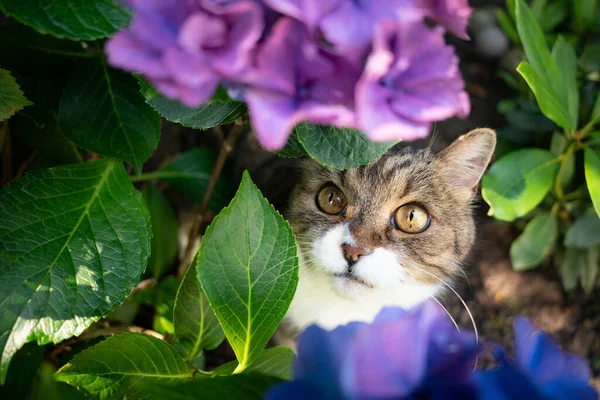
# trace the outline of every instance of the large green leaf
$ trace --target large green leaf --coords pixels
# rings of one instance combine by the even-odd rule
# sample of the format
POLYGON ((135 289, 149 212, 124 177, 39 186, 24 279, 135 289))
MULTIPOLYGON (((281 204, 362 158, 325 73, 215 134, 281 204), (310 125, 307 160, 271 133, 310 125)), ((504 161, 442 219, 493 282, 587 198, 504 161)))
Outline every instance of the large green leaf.
POLYGON ((65 38, 73 40, 91 40, 103 38, 110 36, 128 24, 130 18, 129 11, 121 5, 119 0, 97 0, 93 1, 71 0, 45 0, 41 2, 37 0, 3 0, 0 4, 0 8, 6 14, 44 34, 49 34, 59 38, 65 38))
POLYGON ((512 243, 510 251, 510 256, 513 268, 518 271, 526 270, 534 267, 538 265, 542 262, 552 249, 558 234, 558 223, 554 215, 547 213, 541 213, 532 219, 526 226, 522 234, 512 243))
POLYGON ((173 320, 174 320, 175 336, 178 342, 184 350, 186 360, 191 360, 199 356, 203 349, 214 349, 223 341, 224 337, 223 331, 207 299, 202 291, 198 277, 195 263, 193 263, 186 273, 177 293, 175 304, 173 320))
POLYGON ((266 200, 250 178, 246 171, 234 200, 217 216, 204 235, 197 262, 198 274, 203 289, 239 361, 238 372, 245 369, 258 358, 284 316, 294 295, 298 278, 295 238, 289 225, 266 200))
MULTIPOLYGON (((292 378, 293 362, 295 358, 295 354, 289 347, 279 346, 263 350, 265 351, 254 361, 252 365, 245 370, 246 373, 254 372, 277 377, 288 380, 292 378)), ((235 370, 239 364, 236 360, 219 366, 212 373, 216 375, 231 375, 235 370)))
POLYGON ((576 248, 588 248, 600 244, 600 218, 594 209, 589 209, 582 215, 576 219, 574 223, 569 229, 565 237, 565 246, 576 248))
POLYGON ((282 381, 275 377, 256 374, 243 375, 221 376, 210 379, 198 379, 176 384, 153 384, 143 387, 144 397, 150 400, 230 400, 258 400, 262 399, 267 390, 274 385, 282 381))
POLYGON ((146 104, 144 98, 139 91, 137 81, 132 76, 110 68, 102 61, 93 60, 79 63, 69 81, 60 104, 59 119, 63 134, 79 146, 99 154, 120 159, 129 162, 139 171, 142 165, 150 156, 157 146, 160 135, 160 116, 146 104))
POLYGON ((369 141, 360 131, 353 129, 341 128, 303 123, 296 127, 296 134, 297 138, 309 155, 320 164, 328 166, 339 170, 354 168, 367 164, 371 161, 380 157, 392 146, 397 142, 380 143, 369 141))
MULTIPOLYGON (((143 175, 133 180, 141 180, 158 179, 167 182, 178 191, 188 197, 195 202, 201 203, 210 178, 213 167, 217 158, 217 153, 211 149, 205 148, 197 148, 188 151, 180 156, 170 164, 154 172, 143 175)), ((224 178, 222 174, 216 185, 210 204, 210 208, 214 211, 218 211, 229 203, 234 193, 233 187, 228 179, 224 178)))
POLYGON ((178 248, 178 223, 174 212, 169 203, 159 190, 155 188, 151 185, 147 185, 143 193, 144 200, 150 214, 153 234, 151 244, 151 255, 148 264, 148 270, 154 278, 158 278, 168 270, 177 256, 178 248))
POLYGON ((138 333, 122 333, 109 338, 75 356, 71 361, 57 372, 57 379, 84 390, 95 398, 108 399, 139 398, 141 388, 154 383, 170 383, 179 382, 191 378, 195 370, 184 362, 175 348, 161 340, 149 335, 138 333))
POLYGON ((576 129, 578 125, 579 105, 579 94, 577 78, 578 65, 574 47, 561 36, 559 36, 552 50, 552 57, 558 67, 563 79, 562 82, 562 90, 564 95, 566 95, 568 113, 571 128, 576 129))
POLYGON ((538 205, 550 190, 558 168, 558 159, 549 151, 538 149, 523 149, 508 154, 495 162, 483 178, 482 189, 482 195, 484 199, 490 206, 490 214, 499 220, 511 221, 526 214, 538 205))
POLYGON ((517 70, 524 78, 536 97, 537 102, 542 112, 549 118, 561 127, 575 130, 575 126, 571 120, 568 109, 566 105, 567 101, 561 102, 560 97, 556 90, 551 86, 535 71, 531 65, 526 62, 521 62, 517 68, 517 70))
POLYGON ((7 119, 26 106, 33 104, 24 95, 16 81, 9 71, 0 68, 0 121, 7 119))
POLYGON ((0 193, 0 312, 0 331, 1 377, 4 381, 10 359, 19 348, 28 341, 36 341, 41 344, 60 341, 80 333, 94 321, 105 315, 120 303, 139 280, 149 256, 151 230, 149 216, 140 194, 132 185, 121 162, 106 160, 65 166, 34 172, 11 184, 0 193))
POLYGON ((586 148, 584 151, 585 158, 584 162, 585 166, 585 175, 588 189, 597 214, 600 215, 600 152, 596 151, 591 148, 586 148))

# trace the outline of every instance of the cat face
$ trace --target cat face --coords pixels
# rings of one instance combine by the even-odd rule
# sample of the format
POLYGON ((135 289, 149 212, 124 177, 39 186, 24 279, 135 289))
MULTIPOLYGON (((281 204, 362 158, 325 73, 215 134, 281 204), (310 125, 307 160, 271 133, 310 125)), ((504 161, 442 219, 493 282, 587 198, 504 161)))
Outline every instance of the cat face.
POLYGON ((448 148, 435 156, 429 149, 416 151, 406 148, 396 153, 389 153, 367 166, 344 171, 340 171, 321 166, 312 161, 306 161, 301 181, 294 191, 287 215, 297 237, 305 274, 325 275, 334 291, 346 298, 356 299, 374 291, 401 291, 403 286, 431 286, 450 281, 459 271, 460 265, 468 254, 474 240, 475 230, 471 207, 477 185, 492 155, 496 141, 494 131, 487 129, 479 129, 462 136, 448 148))

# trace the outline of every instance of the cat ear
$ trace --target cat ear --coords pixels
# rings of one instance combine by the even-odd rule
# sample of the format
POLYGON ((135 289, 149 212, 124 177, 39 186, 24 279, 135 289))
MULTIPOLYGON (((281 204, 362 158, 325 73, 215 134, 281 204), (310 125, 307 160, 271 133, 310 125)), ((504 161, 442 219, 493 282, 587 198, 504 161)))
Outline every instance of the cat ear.
POLYGON ((458 199, 466 203, 471 202, 476 192, 477 186, 490 161, 496 145, 496 134, 494 130, 485 128, 479 128, 461 136, 447 148, 441 152, 436 157, 437 168, 454 188, 458 199))

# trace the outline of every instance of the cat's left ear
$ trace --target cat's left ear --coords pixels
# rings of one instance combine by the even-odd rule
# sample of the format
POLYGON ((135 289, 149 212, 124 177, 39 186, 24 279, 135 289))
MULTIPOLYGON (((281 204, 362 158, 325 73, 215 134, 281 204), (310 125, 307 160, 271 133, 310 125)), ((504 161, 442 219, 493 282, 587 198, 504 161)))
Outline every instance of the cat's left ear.
POLYGON ((447 148, 441 152, 436 157, 436 162, 438 170, 447 179, 448 183, 454 187, 458 199, 466 203, 471 202, 476 192, 478 183, 486 169, 493 154, 496 144, 496 134, 494 130, 485 128, 479 128, 461 136, 447 148))

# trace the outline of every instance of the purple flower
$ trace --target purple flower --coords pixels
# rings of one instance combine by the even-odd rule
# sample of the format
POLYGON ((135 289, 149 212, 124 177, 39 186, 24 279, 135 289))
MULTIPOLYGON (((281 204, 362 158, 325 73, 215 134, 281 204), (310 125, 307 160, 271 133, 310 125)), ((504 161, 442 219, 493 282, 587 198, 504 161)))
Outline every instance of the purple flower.
POLYGON ((470 378, 471 369, 480 349, 473 334, 458 332, 445 313, 433 302, 407 312, 392 308, 384 309, 372 324, 352 323, 329 332, 315 326, 310 327, 300 336, 297 359, 294 372, 295 381, 282 384, 271 390, 265 397, 269 400, 310 398, 319 399, 360 399, 383 398, 406 399, 476 399, 476 392, 470 378))
POLYGON ((330 124, 342 127, 354 127, 353 98, 353 91, 361 71, 346 60, 319 48, 317 44, 310 36, 305 26, 292 18, 282 17, 277 22, 262 45, 257 51, 253 70, 244 78, 249 86, 244 95, 249 108, 253 126, 261 143, 268 149, 282 149, 295 125, 303 121, 319 124, 330 124))
POLYGON ((453 116, 466 117, 470 110, 470 103, 458 67, 458 60, 451 46, 445 45, 442 28, 431 29, 420 23, 401 24, 385 22, 378 25, 375 36, 373 50, 369 56, 362 76, 356 87, 355 104, 359 128, 366 132, 370 139, 376 141, 389 141, 394 139, 413 140, 427 136, 430 130, 431 122, 445 119, 453 116))
POLYGON ((598 394, 588 383, 591 376, 590 370, 584 360, 573 354, 561 351, 555 341, 549 335, 537 330, 526 318, 520 317, 515 320, 516 349, 515 362, 507 361, 502 350, 497 351, 497 358, 501 365, 495 369, 477 373, 476 376, 483 400, 514 400, 518 399, 539 400, 598 400, 598 394))
POLYGON ((138 0, 131 3, 135 12, 129 29, 119 32, 107 43, 106 50, 109 61, 112 65, 143 74, 167 97, 177 98, 190 107, 198 106, 209 100, 221 80, 234 79, 243 73, 250 63, 252 52, 264 29, 262 6, 252 0, 241 0, 226 2, 215 0, 138 0))
POLYGON ((443 26, 450 32, 461 39, 468 40, 467 27, 468 21, 472 13, 472 9, 468 6, 468 0, 412 0, 416 6, 420 7, 423 13, 439 24, 443 26))

